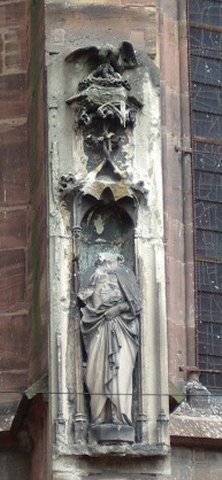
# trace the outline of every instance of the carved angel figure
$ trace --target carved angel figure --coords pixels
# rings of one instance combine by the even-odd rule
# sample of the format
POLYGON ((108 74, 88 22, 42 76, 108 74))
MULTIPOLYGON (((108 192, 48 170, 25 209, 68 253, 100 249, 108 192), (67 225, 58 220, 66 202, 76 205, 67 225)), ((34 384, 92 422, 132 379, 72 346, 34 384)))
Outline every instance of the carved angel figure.
POLYGON ((81 288, 78 295, 85 307, 81 308, 82 317, 81 322, 81 329, 88 358, 87 362, 86 383, 90 394, 91 422, 95 424, 109 423, 126 424, 132 425, 132 376, 139 344, 139 330, 138 317, 140 309, 140 299, 139 290, 136 279, 132 271, 123 266, 123 256, 107 252, 100 254, 93 273, 81 288))

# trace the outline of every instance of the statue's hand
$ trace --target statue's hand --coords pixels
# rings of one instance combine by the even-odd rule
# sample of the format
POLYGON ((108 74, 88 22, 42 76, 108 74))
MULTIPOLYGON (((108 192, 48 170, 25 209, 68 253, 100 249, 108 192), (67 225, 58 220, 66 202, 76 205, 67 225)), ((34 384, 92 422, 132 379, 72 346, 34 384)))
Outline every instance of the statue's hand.
POLYGON ((111 320, 116 316, 120 314, 121 310, 120 305, 116 305, 114 306, 109 308, 105 314, 105 317, 107 321, 111 320))
POLYGON ((129 307, 127 303, 128 302, 122 302, 117 305, 113 305, 115 306, 109 308, 105 314, 105 317, 107 321, 108 321, 117 316, 123 312, 125 312, 129 311, 129 307))

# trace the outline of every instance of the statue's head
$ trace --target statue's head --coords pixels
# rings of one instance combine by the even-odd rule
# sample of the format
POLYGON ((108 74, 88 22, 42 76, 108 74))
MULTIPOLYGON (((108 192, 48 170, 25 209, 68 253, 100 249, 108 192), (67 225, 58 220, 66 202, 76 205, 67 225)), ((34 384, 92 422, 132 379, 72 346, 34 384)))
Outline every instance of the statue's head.
POLYGON ((109 252, 103 252, 101 253, 100 253, 96 262, 96 266, 103 266, 107 268, 114 268, 123 264, 124 263, 124 259, 123 255, 115 253, 109 252))

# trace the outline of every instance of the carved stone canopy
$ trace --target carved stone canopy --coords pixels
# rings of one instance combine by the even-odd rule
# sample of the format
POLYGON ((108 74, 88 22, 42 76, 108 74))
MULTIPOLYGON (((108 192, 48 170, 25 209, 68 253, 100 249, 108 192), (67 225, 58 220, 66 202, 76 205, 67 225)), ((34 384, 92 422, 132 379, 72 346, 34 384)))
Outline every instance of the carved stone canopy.
POLYGON ((137 66, 136 56, 132 45, 128 42, 123 42, 117 50, 109 45, 102 48, 92 47, 77 50, 68 56, 66 60, 69 62, 78 58, 87 53, 91 61, 94 60, 98 65, 86 78, 79 82, 78 87, 78 92, 66 100, 66 103, 76 110, 75 118, 78 126, 84 128, 85 140, 89 146, 104 153, 108 161, 110 157, 111 152, 119 147, 121 142, 122 131, 129 127, 133 127, 135 123, 137 111, 143 106, 138 98, 131 93, 131 87, 129 81, 123 78, 122 73, 126 68, 133 68, 137 66))

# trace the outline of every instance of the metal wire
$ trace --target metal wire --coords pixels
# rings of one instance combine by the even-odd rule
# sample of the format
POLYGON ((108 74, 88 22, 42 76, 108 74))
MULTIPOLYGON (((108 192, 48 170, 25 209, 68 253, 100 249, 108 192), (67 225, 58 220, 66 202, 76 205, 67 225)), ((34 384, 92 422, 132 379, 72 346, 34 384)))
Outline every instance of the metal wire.
MULTIPOLYGON (((45 391, 39 391, 35 393, 37 394, 46 395, 82 395, 82 392, 77 392, 71 391, 67 392, 55 391, 57 392, 45 391)), ((144 393, 140 395, 142 396, 159 397, 169 397, 171 393, 144 393)), ((0 391, 0 394, 7 395, 11 394, 20 395, 25 395, 26 391, 22 392, 18 391, 0 391)), ((201 398, 205 396, 208 397, 210 393, 206 392, 206 394, 201 392, 200 394, 196 394, 189 393, 189 397, 195 396, 195 399, 198 395, 202 397, 201 398)), ((100 393, 92 393, 84 392, 85 397, 86 396, 98 396, 102 394, 100 393)), ((133 394, 126 394, 122 393, 122 394, 115 393, 115 396, 130 396, 133 394)), ((208 371, 215 374, 220 373, 222 376, 222 372, 208 371)), ((211 387, 211 390, 216 390, 216 387, 211 387)), ((218 396, 222 396, 222 392, 220 395, 218 391, 218 396)))

